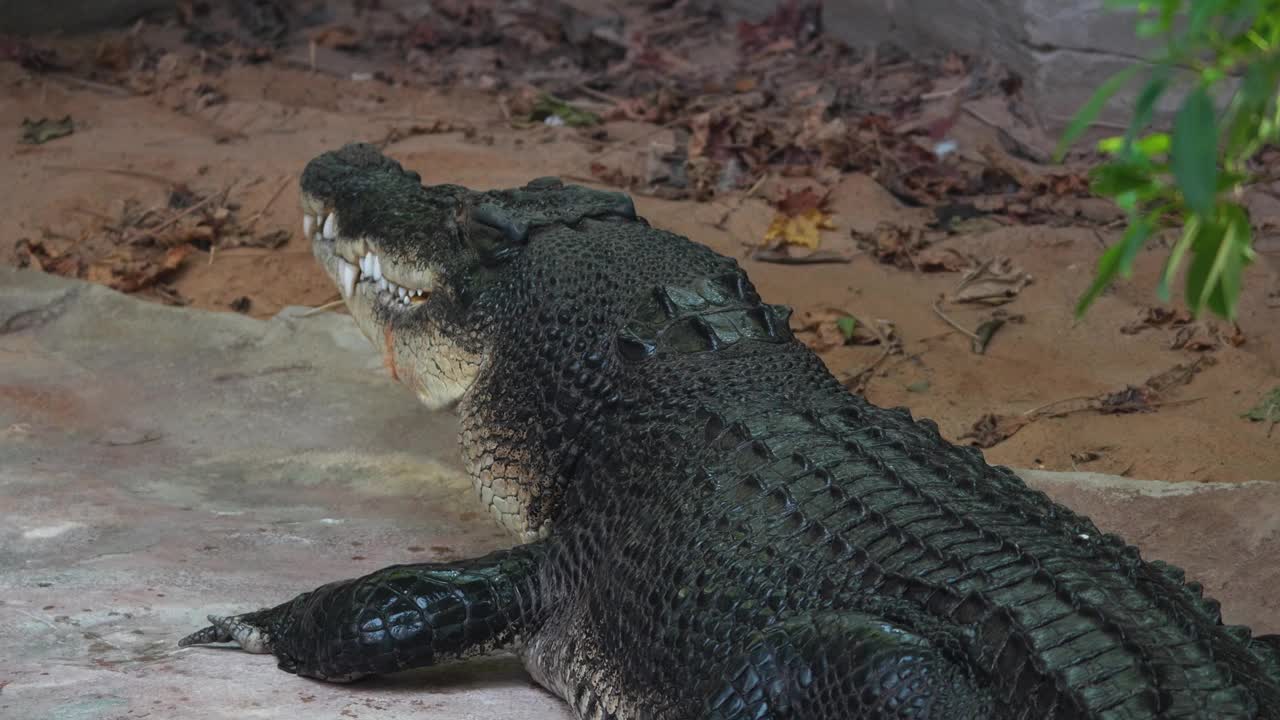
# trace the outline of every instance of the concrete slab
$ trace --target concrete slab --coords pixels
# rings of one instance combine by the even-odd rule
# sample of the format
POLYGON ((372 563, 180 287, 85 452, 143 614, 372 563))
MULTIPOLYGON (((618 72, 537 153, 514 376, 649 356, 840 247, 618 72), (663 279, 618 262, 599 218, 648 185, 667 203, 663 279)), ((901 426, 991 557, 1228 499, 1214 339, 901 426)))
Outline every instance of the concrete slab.
MULTIPOLYGON (((480 511, 457 465, 453 418, 428 412, 388 379, 370 348, 345 316, 284 314, 268 322, 146 304, 96 286, 5 268, 0 269, 0 717, 27 720, 281 718, 569 718, 560 701, 533 685, 513 657, 500 656, 342 687, 279 674, 270 658, 206 649, 178 650, 175 640, 202 624, 206 612, 228 613, 280 601, 318 584, 396 562, 469 557, 509 543, 480 511)), ((1280 516, 1280 484, 1180 485, 1095 476, 1030 473, 1031 482, 1140 544, 1148 554, 1181 563, 1223 601, 1229 621, 1253 623, 1259 631, 1280 632, 1280 516)))

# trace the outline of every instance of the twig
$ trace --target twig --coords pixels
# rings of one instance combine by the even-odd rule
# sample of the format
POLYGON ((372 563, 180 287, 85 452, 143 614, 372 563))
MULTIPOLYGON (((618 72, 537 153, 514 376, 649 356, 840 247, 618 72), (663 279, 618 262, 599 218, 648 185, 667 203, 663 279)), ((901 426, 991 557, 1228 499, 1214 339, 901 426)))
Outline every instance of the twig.
POLYGON ((936 315, 952 327, 958 331, 969 337, 976 342, 982 342, 982 339, 975 332, 971 331, 960 325, 945 314, 942 310, 937 300, 932 304, 932 308, 936 315))
POLYGON ((69 172, 100 172, 144 179, 175 187, 183 186, 183 184, 160 175, 152 173, 127 169, 89 166, 70 166, 53 164, 44 166, 48 169, 69 172))
POLYGON ((1051 401, 1021 414, 1025 417, 1037 414, 1051 407, 1069 402, 1096 400, 1096 396, 1078 396, 1051 401))
POLYGON ((50 73, 47 76, 65 83, 119 97, 127 97, 135 95, 132 91, 118 86, 110 85, 63 73, 50 73))
POLYGON ((588 183, 607 187, 610 185, 604 182, 600 179, 573 174, 562 174, 557 176, 564 180, 575 182, 588 183))
POLYGON ((947 90, 934 91, 920 95, 920 100, 928 101, 946 98, 951 96, 969 87, 972 83, 966 82, 947 90))
POLYGON ((206 206, 217 197, 216 194, 212 194, 202 199, 165 220, 158 225, 144 230, 135 232, 126 236, 122 242, 129 243, 146 234, 152 234, 168 228, 175 224, 183 218, 206 206))
POLYGON ((252 230, 257 222, 271 207, 281 194, 287 185, 292 182, 293 177, 286 177, 280 184, 261 209, 254 214, 242 227, 246 230, 252 230))
POLYGON ((299 318, 304 318, 312 316, 342 305, 345 301, 339 297, 338 299, 316 307, 298 315, 299 318))
POLYGON ((603 92, 595 90, 584 84, 579 83, 575 88, 580 92, 603 102, 609 103, 613 105, 619 105, 622 101, 618 98, 603 92))

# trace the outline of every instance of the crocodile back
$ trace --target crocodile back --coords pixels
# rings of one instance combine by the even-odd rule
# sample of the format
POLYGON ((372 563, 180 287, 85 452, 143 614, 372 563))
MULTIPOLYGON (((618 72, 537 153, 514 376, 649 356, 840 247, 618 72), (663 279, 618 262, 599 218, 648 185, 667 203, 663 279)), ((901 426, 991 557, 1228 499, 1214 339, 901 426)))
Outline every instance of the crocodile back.
POLYGON ((906 410, 877 408, 844 389, 815 355, 791 336, 785 308, 764 303, 736 263, 692 242, 637 222, 590 219, 540 229, 486 301, 502 336, 463 408, 463 444, 469 467, 496 516, 525 537, 552 536, 556 549, 545 580, 560 610, 529 647, 530 666, 541 681, 573 700, 583 716, 689 717, 750 637, 797 618, 853 612, 884 619, 919 636, 967 672, 1009 718, 1280 718, 1280 684, 1270 643, 1222 624, 1215 605, 1169 566, 1143 561, 1136 549, 1030 488, 1007 469, 988 465, 978 451, 945 442, 932 422, 914 420, 906 410), (627 708, 587 687, 641 687, 627 708))

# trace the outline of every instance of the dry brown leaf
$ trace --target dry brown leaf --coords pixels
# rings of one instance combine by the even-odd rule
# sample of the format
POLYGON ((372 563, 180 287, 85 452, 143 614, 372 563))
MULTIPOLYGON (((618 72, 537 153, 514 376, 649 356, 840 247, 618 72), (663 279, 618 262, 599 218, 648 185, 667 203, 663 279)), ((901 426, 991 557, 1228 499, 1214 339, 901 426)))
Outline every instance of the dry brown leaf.
POLYGON ((33 242, 25 238, 20 238, 15 246, 15 252, 18 268, 25 268, 29 267, 47 273, 67 277, 82 277, 84 269, 82 260, 69 252, 61 253, 49 249, 44 243, 39 241, 33 242))
POLYGON ((993 447, 1012 436, 1024 427, 1037 419, 1035 415, 1006 415, 986 414, 976 421, 968 432, 961 436, 960 440, 969 440, 971 445, 984 449, 993 447))
POLYGON ((1191 314, 1185 310, 1177 310, 1161 307, 1148 307, 1141 311, 1140 318, 1124 326, 1119 330, 1123 334, 1132 335, 1137 334, 1147 329, 1168 326, 1178 327, 1190 323, 1192 319, 1191 314))
POLYGON ((998 305, 1010 302, 1028 285, 1032 282, 1032 276, 1014 264, 1012 260, 1003 256, 996 256, 980 265, 966 274, 952 294, 951 301, 957 303, 978 303, 990 305, 998 305))
POLYGON ((312 42, 319 46, 329 48, 344 50, 350 50, 358 48, 362 40, 362 34, 351 26, 339 24, 322 27, 312 31, 309 35, 312 42))
POLYGON ((927 247, 914 256, 914 266, 923 272, 956 272, 970 264, 969 260, 957 250, 948 248, 927 247))
POLYGON ((827 193, 820 194, 811 187, 805 187, 797 191, 788 188, 780 199, 775 202, 775 208, 780 212, 790 215, 799 215, 813 210, 826 211, 829 197, 827 193))
POLYGON ((882 341, 882 337, 847 311, 833 308, 800 312, 793 322, 792 326, 797 338, 816 352, 825 352, 844 345, 879 345, 882 341))
POLYGON ((906 270, 918 268, 915 255, 928 246, 921 229, 905 227, 881 221, 871 234, 862 233, 855 231, 851 233, 859 248, 873 255, 877 261, 906 270))

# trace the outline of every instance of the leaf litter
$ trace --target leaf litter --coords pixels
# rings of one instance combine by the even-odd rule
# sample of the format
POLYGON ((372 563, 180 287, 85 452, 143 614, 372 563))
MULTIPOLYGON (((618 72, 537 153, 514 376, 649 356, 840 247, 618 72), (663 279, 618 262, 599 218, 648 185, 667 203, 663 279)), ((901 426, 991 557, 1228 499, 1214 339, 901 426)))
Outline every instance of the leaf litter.
POLYGON ((68 237, 46 230, 41 239, 22 238, 15 245, 15 260, 18 267, 27 267, 58 275, 88 280, 127 293, 146 292, 169 304, 186 304, 169 283, 180 271, 193 253, 243 247, 277 249, 288 241, 291 233, 281 229, 258 232, 253 227, 262 211, 242 222, 239 216, 239 205, 229 199, 231 188, 205 193, 194 191, 181 183, 173 186, 164 205, 146 208, 136 199, 123 200, 114 215, 86 209, 80 211, 94 222, 76 237, 68 237))
POLYGON ((1165 406, 1193 402, 1198 399, 1178 400, 1167 399, 1170 392, 1191 383, 1195 376, 1205 369, 1217 364, 1212 355, 1202 355, 1190 363, 1177 365, 1146 380, 1140 385, 1128 385, 1122 388, 1092 396, 1070 398, 1050 403, 1019 414, 987 414, 980 417, 960 439, 980 448, 991 448, 1003 442, 1028 425, 1046 418, 1058 418, 1073 414, 1091 412, 1106 415, 1151 412, 1165 406))

